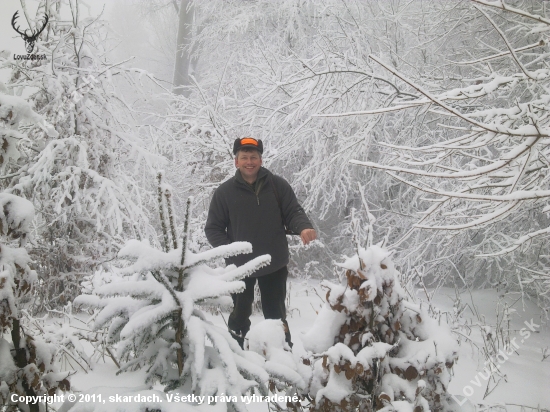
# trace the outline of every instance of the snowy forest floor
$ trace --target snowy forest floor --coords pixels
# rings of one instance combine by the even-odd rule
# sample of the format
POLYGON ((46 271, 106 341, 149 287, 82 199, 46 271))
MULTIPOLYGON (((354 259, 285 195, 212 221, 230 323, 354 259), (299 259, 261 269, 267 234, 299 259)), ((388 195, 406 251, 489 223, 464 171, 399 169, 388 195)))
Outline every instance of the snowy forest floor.
MULTIPOLYGON (((503 326, 499 332, 495 326, 497 320, 502 317, 502 306, 506 300, 511 306, 515 299, 500 299, 496 290, 476 290, 471 293, 465 292, 460 295, 462 302, 469 304, 463 315, 464 324, 459 330, 466 335, 470 329, 469 339, 463 339, 460 347, 459 360, 454 367, 454 375, 448 391, 461 401, 467 395, 467 399, 478 405, 478 410, 509 411, 529 411, 538 409, 522 409, 520 405, 547 410, 550 406, 550 329, 540 321, 541 315, 534 302, 517 300, 513 307, 516 311, 512 313, 510 326, 503 326), (506 359, 501 357, 495 362, 504 377, 496 386, 493 380, 489 379, 490 394, 483 400, 488 381, 482 378, 485 359, 480 351, 484 345, 475 311, 484 320, 484 331, 489 331, 485 326, 491 326, 491 333, 495 334, 509 330, 510 339, 515 339, 518 349, 506 359), (487 410, 478 404, 491 405, 495 407, 487 410), (525 322, 529 324, 534 331, 527 336, 526 331, 530 331, 525 322), (497 317, 499 309, 501 314, 497 317)), ((288 322, 292 333, 294 345, 293 351, 298 354, 303 351, 301 335, 311 327, 316 316, 316 312, 324 303, 324 292, 317 281, 311 280, 307 281, 293 280, 289 282, 289 313, 288 322)), ((96 364, 93 371, 86 373, 79 371, 71 378, 72 388, 75 392, 86 391, 95 387, 124 388, 146 388, 143 384, 143 371, 131 372, 116 376, 117 368, 109 358, 105 356, 105 364, 96 364)), ((453 301, 456 297, 454 289, 440 288, 434 295, 432 302, 442 313, 453 313, 453 301)), ((230 301, 227 297, 227 306, 222 304, 222 315, 211 313, 206 314, 214 324, 225 327, 230 301)), ((252 404, 251 411, 268 411, 267 404, 252 404)), ((252 326, 264 320, 259 312, 252 315, 252 326)), ((466 403, 461 407, 464 411, 475 410, 466 403)), ((419 289, 418 294, 424 298, 425 292, 419 289)))

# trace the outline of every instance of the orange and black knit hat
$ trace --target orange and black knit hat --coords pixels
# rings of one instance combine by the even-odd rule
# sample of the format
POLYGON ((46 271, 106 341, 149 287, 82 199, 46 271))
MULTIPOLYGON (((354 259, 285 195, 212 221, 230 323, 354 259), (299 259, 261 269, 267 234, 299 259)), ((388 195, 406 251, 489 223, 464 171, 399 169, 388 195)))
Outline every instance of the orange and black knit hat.
POLYGON ((261 140, 250 137, 245 137, 243 138, 239 138, 235 139, 233 149, 233 154, 236 155, 239 150, 246 147, 254 148, 260 152, 260 154, 263 154, 263 144, 261 140))

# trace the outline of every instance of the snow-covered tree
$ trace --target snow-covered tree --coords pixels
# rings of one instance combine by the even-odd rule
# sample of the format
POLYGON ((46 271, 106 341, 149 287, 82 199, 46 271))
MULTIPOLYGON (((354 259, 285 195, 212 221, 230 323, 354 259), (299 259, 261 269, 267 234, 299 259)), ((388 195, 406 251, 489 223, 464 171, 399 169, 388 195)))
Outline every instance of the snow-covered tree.
MULTIPOLYGON (((24 323, 23 314, 25 304, 33 294, 37 279, 37 273, 31 269, 31 258, 24 247, 31 232, 35 209, 31 201, 18 196, 3 192, 0 196, 0 292, 0 409, 16 407, 24 411, 43 411, 44 403, 19 401, 19 396, 54 395, 58 389, 69 390, 69 382, 66 380, 68 373, 58 373, 53 363, 56 351, 54 346, 46 343, 38 336, 32 336, 24 323), (12 395, 17 395, 17 400, 13 402, 12 395)), ((0 136, 1 142, 0 169, 4 170, 8 162, 19 159, 18 143, 27 137, 17 130, 20 126, 37 127, 37 122, 42 128, 51 130, 40 116, 33 112, 29 104, 22 98, 0 94, 0 136)))
POLYGON ((448 51, 452 62, 444 76, 428 73, 415 78, 395 67, 385 58, 373 53, 369 58, 386 73, 385 77, 417 98, 398 98, 379 110, 357 111, 364 115, 385 115, 397 119, 408 113, 421 121, 411 122, 409 139, 398 142, 387 139, 382 143, 385 154, 381 159, 367 161, 357 160, 353 163, 385 171, 396 181, 416 190, 423 196, 422 216, 400 242, 412 247, 409 253, 423 259, 434 252, 433 244, 438 244, 438 253, 451 257, 450 272, 483 285, 536 294, 547 308, 548 258, 544 252, 550 233, 550 223, 548 219, 550 191, 550 118, 548 114, 549 101, 550 70, 547 64, 550 22, 546 2, 531 2, 520 9, 503 1, 472 0, 466 9, 473 19, 456 33, 468 46, 448 51))
POLYGON ((188 96, 190 92, 191 79, 193 75, 193 66, 197 59, 193 54, 193 50, 191 46, 193 34, 196 29, 194 24, 195 16, 195 8, 193 0, 181 0, 178 12, 178 21, 177 44, 173 81, 174 93, 188 96))
MULTIPOLYGON (((155 171, 151 167, 161 159, 151 154, 152 146, 147 144, 146 128, 140 129, 136 117, 140 111, 126 102, 122 91, 129 87, 136 93, 143 92, 151 78, 147 73, 127 69, 122 62, 111 63, 108 59, 109 35, 106 24, 98 18, 85 17, 80 1, 41 1, 36 16, 49 15, 49 23, 36 43, 39 53, 47 55, 47 61, 10 60, 8 55, 2 58, 2 67, 11 69, 11 76, 5 87, 13 95, 29 94, 34 110, 53 125, 55 136, 38 128, 31 129, 22 144, 20 156, 6 163, 1 185, 10 193, 31 197, 37 209, 36 243, 31 251, 32 257, 43 263, 37 269, 43 285, 40 289, 42 307, 64 305, 79 293, 79 281, 104 262, 112 259, 125 240, 131 237, 147 238, 154 235, 146 208, 149 198, 146 184, 139 178, 155 171)), ((144 94, 142 103, 151 97, 144 94)))
POLYGON ((248 2, 235 0, 195 3, 197 30, 190 47, 197 48, 196 78, 191 83, 190 96, 179 99, 175 109, 168 119, 167 128, 176 138, 173 151, 178 165, 170 175, 177 188, 195 195, 200 208, 216 185, 232 172, 231 144, 235 137, 250 135, 263 139, 265 148, 264 161, 266 165, 289 180, 321 232, 329 233, 327 246, 316 259, 328 268, 339 252, 351 253, 352 247, 345 232, 351 209, 362 204, 355 182, 361 182, 366 191, 366 196, 378 219, 377 234, 393 229, 392 236, 401 236, 414 222, 417 209, 414 190, 370 169, 351 166, 348 162, 353 159, 379 161, 384 152, 377 143, 396 133, 405 136, 410 118, 398 121, 390 117, 349 115, 357 111, 373 110, 387 106, 396 99, 406 100, 418 97, 400 83, 386 76, 378 66, 366 57, 371 53, 381 54, 397 67, 419 74, 413 63, 431 65, 438 55, 429 53, 449 37, 445 23, 452 22, 464 7, 447 2, 327 1, 318 2, 297 0, 248 2), (178 174, 183 164, 188 173, 178 174))
MULTIPOLYGON (((206 300, 239 292, 244 289, 244 283, 240 279, 269 263, 270 259, 268 255, 258 257, 242 266, 213 267, 209 266, 221 258, 252 251, 248 242, 237 242, 195 254, 189 249, 190 204, 188 200, 181 245, 177 245, 171 208, 166 209, 159 203, 168 224, 164 226, 167 247, 165 251, 158 250, 146 241, 131 240, 119 251, 119 257, 132 261, 129 265, 119 269, 119 279, 95 289, 92 294, 78 296, 74 304, 100 309, 94 318, 96 329, 108 327, 108 341, 118 346, 117 353, 122 372, 146 367, 146 382, 161 382, 166 391, 177 390, 204 396, 224 396, 228 410, 246 411, 240 397, 254 387, 262 394, 267 394, 267 383, 269 376, 263 367, 264 359, 258 354, 242 350, 228 331, 213 325, 205 317, 197 305, 206 300)), ((162 186, 161 193, 165 193, 166 186, 162 186)))
POLYGON ((266 164, 291 182, 321 231, 332 233, 323 253, 325 264, 339 252, 350 253, 351 243, 346 241, 351 209, 362 204, 355 182, 365 187, 365 197, 377 221, 376 234, 381 237, 391 229, 390 237, 398 252, 394 258, 408 269, 414 267, 437 283, 455 281, 462 287, 466 283, 546 295, 548 258, 543 250, 549 224, 546 206, 546 116, 547 4, 543 0, 524 4, 522 11, 505 2, 473 1, 467 2, 383 1, 353 2, 339 1, 307 2, 290 0, 278 2, 207 2, 196 5, 201 27, 194 40, 201 51, 197 69, 200 74, 188 99, 182 99, 170 119, 172 130, 187 122, 175 148, 176 160, 189 166, 195 178, 174 184, 202 199, 231 171, 231 139, 248 134, 264 139, 266 164), (349 164, 350 159, 369 168, 349 164), (436 260, 435 253, 448 257, 436 260))
POLYGON ((388 251, 378 246, 372 246, 367 249, 359 248, 358 254, 339 265, 346 270, 346 285, 338 285, 324 280, 323 286, 327 288, 327 303, 321 310, 312 328, 303 339, 305 348, 315 354, 306 361, 312 363, 313 372, 310 381, 309 392, 313 400, 312 410, 321 411, 428 411, 452 411, 457 405, 450 398, 446 390, 451 378, 451 369, 457 360, 457 343, 446 325, 430 317, 424 307, 408 300, 388 251))

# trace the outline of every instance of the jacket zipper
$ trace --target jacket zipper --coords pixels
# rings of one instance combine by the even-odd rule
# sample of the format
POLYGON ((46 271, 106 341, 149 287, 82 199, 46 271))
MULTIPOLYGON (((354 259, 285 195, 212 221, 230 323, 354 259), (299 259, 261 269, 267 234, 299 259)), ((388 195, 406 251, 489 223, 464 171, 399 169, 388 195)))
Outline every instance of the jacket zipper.
POLYGON ((256 184, 256 189, 255 193, 257 200, 258 207, 260 205, 259 198, 259 194, 262 188, 263 184, 263 180, 261 181, 257 181, 256 184))
POLYGON ((256 190, 253 190, 252 187, 249 186, 251 185, 248 185, 252 191, 254 192, 257 199, 257 204, 259 207, 260 203, 259 198, 259 193, 263 185, 263 180, 262 182, 258 181, 256 184, 256 190))

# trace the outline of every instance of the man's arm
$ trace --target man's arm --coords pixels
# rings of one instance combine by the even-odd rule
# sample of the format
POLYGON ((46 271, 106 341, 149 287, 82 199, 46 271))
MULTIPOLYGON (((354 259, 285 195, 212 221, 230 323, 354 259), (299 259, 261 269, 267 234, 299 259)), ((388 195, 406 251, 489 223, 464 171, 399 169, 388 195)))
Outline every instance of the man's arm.
POLYGON ((292 188, 288 182, 282 178, 277 176, 274 180, 277 185, 277 189, 280 194, 282 210, 285 221, 289 228, 295 233, 299 233, 303 242, 305 245, 316 239, 316 233, 310 221, 301 205, 300 205, 292 188))
POLYGON ((216 191, 215 191, 210 204, 207 220, 205 227, 205 233, 208 240, 213 247, 217 247, 223 245, 232 243, 231 242, 227 234, 227 227, 229 223, 229 214, 226 206, 222 200, 222 196, 216 191))

